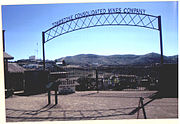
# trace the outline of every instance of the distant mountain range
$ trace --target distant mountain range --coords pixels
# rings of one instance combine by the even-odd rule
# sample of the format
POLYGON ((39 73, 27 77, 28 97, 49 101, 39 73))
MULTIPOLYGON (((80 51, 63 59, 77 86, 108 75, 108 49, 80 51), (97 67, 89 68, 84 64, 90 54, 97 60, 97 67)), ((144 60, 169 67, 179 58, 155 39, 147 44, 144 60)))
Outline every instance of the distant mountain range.
MULTIPOLYGON (((160 54, 154 53, 148 53, 150 54, 140 55, 135 55, 131 54, 123 55, 111 55, 107 56, 91 54, 81 54, 73 56, 69 56, 57 59, 56 60, 56 61, 60 61, 64 60, 67 64, 76 65, 86 66, 93 65, 91 66, 104 65, 150 65, 160 63, 160 54)), ((178 63, 178 55, 174 55, 176 56, 164 56, 164 63, 168 63, 168 64, 172 63, 173 64, 178 63)))

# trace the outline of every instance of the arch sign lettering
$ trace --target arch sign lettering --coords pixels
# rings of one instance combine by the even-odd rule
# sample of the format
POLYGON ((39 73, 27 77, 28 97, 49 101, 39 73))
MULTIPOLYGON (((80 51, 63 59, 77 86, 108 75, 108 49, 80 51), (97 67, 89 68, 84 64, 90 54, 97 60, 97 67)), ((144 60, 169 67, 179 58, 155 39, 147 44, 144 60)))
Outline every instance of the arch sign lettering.
POLYGON ((157 30, 159 31, 160 41, 161 60, 161 64, 163 64, 163 53, 162 40, 161 21, 161 16, 157 16, 146 14, 146 10, 145 9, 135 8, 110 8, 106 9, 102 8, 104 9, 99 9, 88 11, 86 11, 65 17, 57 21, 52 23, 52 27, 42 33, 43 54, 43 66, 45 71, 45 51, 44 47, 45 43, 55 38, 64 34, 69 33, 74 31, 93 27, 102 26, 133 26, 146 28, 150 29, 157 30))
POLYGON ((108 14, 113 13, 123 13, 121 12, 125 13, 129 13, 140 14, 145 14, 145 10, 144 9, 130 8, 123 8, 125 9, 119 8, 110 8, 106 9, 100 9, 88 11, 85 11, 81 13, 76 13, 78 14, 73 15, 63 18, 58 21, 52 23, 52 25, 58 25, 65 22, 70 21, 74 19, 82 18, 83 17, 90 16, 98 14, 105 14, 110 13, 108 14))

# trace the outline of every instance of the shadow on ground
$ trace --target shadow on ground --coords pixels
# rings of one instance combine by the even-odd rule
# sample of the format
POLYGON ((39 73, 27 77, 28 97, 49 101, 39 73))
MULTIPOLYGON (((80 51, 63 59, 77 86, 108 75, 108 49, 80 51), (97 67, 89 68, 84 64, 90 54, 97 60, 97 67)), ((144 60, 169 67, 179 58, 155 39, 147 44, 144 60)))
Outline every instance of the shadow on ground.
MULTIPOLYGON (((60 104, 54 105, 51 104, 45 105, 38 109, 37 108, 33 110, 23 109, 11 109, 10 107, 6 108, 6 116, 7 122, 11 122, 28 121, 60 121, 79 120, 101 120, 106 119, 104 120, 111 119, 136 119, 139 112, 141 110, 155 100, 163 98, 159 95, 158 91, 154 93, 150 94, 149 95, 148 97, 146 93, 144 96, 145 99, 143 105, 139 106, 137 104, 135 105, 131 105, 127 107, 118 107, 112 106, 108 108, 98 109, 94 109, 97 107, 92 108, 94 106, 90 106, 91 108, 86 108, 82 109, 74 108, 73 109, 69 108, 64 109, 60 104)), ((95 93, 90 92, 92 93, 82 94, 77 94, 83 97, 96 97, 100 96, 103 97, 103 94, 95 93)), ((123 95, 118 97, 123 98, 130 98, 132 97, 127 95, 127 97, 123 95)), ((108 97, 112 97, 111 93, 108 97)), ((119 96, 115 96, 113 97, 117 97, 119 96)), ((142 117, 143 119, 143 114, 142 117)))
MULTIPOLYGON (((14 92, 11 96, 15 95, 20 96, 30 96, 42 94, 47 92, 45 91, 21 91, 19 92, 18 91, 14 92)), ((7 96, 7 98, 8 98, 8 97, 7 96)))
MULTIPOLYGON (((10 122, 15 120, 16 121, 34 121, 51 120, 55 121, 64 120, 96 120, 106 118, 119 118, 121 115, 121 119, 122 118, 126 116, 126 118, 130 118, 131 119, 136 117, 136 113, 141 109, 142 109, 142 106, 140 107, 135 106, 124 108, 100 109, 73 110, 64 110, 60 105, 56 105, 48 104, 39 109, 35 110, 19 110, 6 108, 7 113, 6 120, 10 122), (15 114, 12 114, 13 113, 15 114), (127 117, 128 116, 130 117, 127 117)), ((151 98, 148 102, 144 103, 144 106, 148 105, 150 103, 156 99, 155 94, 152 99, 151 98)), ((88 94, 91 95, 93 94, 88 94)), ((150 97, 152 97, 151 95, 150 97)))
POLYGON ((44 120, 95 120, 99 118, 108 117, 113 117, 118 116, 129 115, 129 111, 136 108, 137 107, 119 108, 110 109, 106 109, 82 110, 69 110, 55 109, 56 107, 56 105, 47 105, 37 110, 23 110, 9 109, 7 108, 8 113, 19 113, 13 116, 11 114, 6 116, 7 120, 7 121, 12 119, 16 119, 16 121, 28 121, 32 120, 37 121, 42 120, 46 119, 44 120), (53 116, 54 113, 58 113, 58 116, 53 116))

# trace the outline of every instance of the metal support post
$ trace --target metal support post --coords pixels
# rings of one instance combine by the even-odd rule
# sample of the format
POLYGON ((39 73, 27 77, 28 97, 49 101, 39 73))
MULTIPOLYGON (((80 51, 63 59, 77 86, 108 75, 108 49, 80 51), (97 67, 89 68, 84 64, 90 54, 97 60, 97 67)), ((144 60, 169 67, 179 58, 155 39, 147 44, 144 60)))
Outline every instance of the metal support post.
POLYGON ((98 70, 96 68, 96 81, 97 93, 99 92, 98 85, 98 70))
POLYGON ((144 106, 143 101, 144 100, 141 96, 140 98, 141 106, 143 111, 144 119, 147 119, 144 106))
MULTIPOLYGON (((8 66, 8 59, 3 59, 4 67, 4 83, 6 88, 7 86, 9 89, 9 85, 8 87, 6 82, 7 82, 7 78, 8 66)), ((3 52, 5 52, 5 30, 2 30, 2 34, 3 46, 3 52)), ((10 83, 10 87, 11 89, 11 85, 10 83)))
POLYGON ((57 90, 55 90, 55 104, 58 104, 58 99, 57 94, 57 90))
MULTIPOLYGON (((2 34, 3 46, 3 52, 5 52, 5 37, 4 39, 5 35, 5 30, 2 30, 2 34)), ((6 81, 6 75, 5 77, 6 71, 7 68, 5 67, 6 65, 5 59, 3 59, 4 63, 4 81, 6 81)))
POLYGON ((163 65, 163 48, 162 37, 162 33, 161 20, 161 16, 158 16, 158 26, 160 37, 160 43, 161 57, 161 65, 163 65))
POLYGON ((3 46, 3 52, 5 52, 5 30, 2 30, 2 34, 3 46))
POLYGON ((140 100, 142 99, 139 100, 138 109, 139 109, 137 113, 137 120, 139 117, 140 105, 141 104, 140 100))
POLYGON ((45 40, 45 36, 43 31, 42 33, 42 41, 43 53, 43 70, 45 70, 45 46, 44 48, 45 40))
POLYGON ((48 104, 51 104, 51 91, 49 89, 48 94, 48 104))

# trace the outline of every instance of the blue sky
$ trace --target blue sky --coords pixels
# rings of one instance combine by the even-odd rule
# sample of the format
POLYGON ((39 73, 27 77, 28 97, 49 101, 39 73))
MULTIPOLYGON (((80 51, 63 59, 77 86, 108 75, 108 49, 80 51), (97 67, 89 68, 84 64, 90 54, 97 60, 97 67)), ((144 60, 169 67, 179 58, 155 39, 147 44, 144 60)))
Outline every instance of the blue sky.
MULTIPOLYGON (((81 12, 104 8, 138 8, 145 9, 147 14, 158 16, 161 16, 162 23, 163 45, 164 55, 169 56, 178 54, 178 2, 128 2, 126 3, 122 2, 117 3, 78 3, 64 4, 20 5, 2 5, 2 25, 4 30, 6 30, 5 35, 5 41, 6 51, 16 59, 13 60, 23 59, 27 59, 30 55, 35 55, 42 59, 42 32, 52 27, 52 23, 70 15, 74 15, 81 12)), ((153 30, 144 28, 128 26, 111 26, 109 27, 97 27, 80 30, 65 34, 54 39, 50 41, 45 44, 45 49, 46 59, 53 60, 62 57, 75 55, 80 54, 95 54, 102 55, 125 54, 135 54, 140 55, 152 52, 160 53, 159 33, 157 30, 153 30)))

